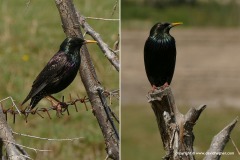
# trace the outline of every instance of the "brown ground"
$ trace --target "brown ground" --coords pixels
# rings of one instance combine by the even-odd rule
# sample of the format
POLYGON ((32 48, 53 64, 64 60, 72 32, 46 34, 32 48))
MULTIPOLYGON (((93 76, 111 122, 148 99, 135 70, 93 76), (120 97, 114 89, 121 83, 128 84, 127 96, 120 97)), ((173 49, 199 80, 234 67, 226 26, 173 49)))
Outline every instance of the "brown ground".
MULTIPOLYGON (((193 106, 197 106, 201 104, 207 104, 209 107, 222 105, 229 106, 240 107, 240 29, 192 29, 184 28, 186 29, 173 28, 171 34, 175 37, 177 48, 177 60, 175 72, 171 86, 174 94, 177 105, 183 104, 193 106)), ((146 94, 151 88, 151 87, 146 77, 143 60, 143 47, 149 31, 143 30, 134 31, 122 30, 122 72, 121 76, 122 92, 122 105, 131 104, 142 104, 146 103, 146 94)))

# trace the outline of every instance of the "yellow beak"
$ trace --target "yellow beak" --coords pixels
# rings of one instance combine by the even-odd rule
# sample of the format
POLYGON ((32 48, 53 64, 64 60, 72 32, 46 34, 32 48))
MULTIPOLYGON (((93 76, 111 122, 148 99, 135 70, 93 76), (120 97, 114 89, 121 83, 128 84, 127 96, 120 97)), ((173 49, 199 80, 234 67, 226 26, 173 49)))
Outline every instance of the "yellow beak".
POLYGON ((97 41, 91 40, 85 40, 84 44, 91 43, 97 43, 97 41))
POLYGON ((178 22, 174 23, 171 23, 171 27, 172 27, 183 24, 182 22, 178 22))

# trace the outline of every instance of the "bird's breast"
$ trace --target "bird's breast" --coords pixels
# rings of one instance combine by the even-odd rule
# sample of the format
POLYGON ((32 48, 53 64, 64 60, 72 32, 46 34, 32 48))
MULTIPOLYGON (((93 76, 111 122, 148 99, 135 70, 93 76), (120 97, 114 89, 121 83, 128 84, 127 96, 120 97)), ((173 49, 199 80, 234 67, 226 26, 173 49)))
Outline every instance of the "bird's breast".
POLYGON ((154 40, 150 40, 149 42, 149 46, 148 44, 149 49, 153 51, 154 52, 160 51, 163 52, 170 50, 175 50, 175 41, 174 41, 167 39, 156 39, 154 40))

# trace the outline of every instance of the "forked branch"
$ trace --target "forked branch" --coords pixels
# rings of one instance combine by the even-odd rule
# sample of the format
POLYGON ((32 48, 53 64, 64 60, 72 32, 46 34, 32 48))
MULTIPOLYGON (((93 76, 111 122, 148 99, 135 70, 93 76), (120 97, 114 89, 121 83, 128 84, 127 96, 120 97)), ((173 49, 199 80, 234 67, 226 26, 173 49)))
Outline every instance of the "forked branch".
POLYGON ((206 105, 203 105, 197 108, 193 108, 185 115, 180 113, 175 103, 174 97, 170 87, 168 87, 163 90, 160 89, 148 94, 148 100, 151 104, 151 105, 156 117, 164 148, 167 153, 164 159, 172 159, 176 160, 181 159, 195 159, 194 155, 188 154, 183 154, 193 152, 193 144, 194 140, 193 127, 200 114, 205 109, 206 105))
MULTIPOLYGON (((167 153, 163 159, 167 160, 171 159, 172 160, 195 160, 193 147, 194 139, 193 128, 202 112, 206 107, 206 105, 202 105, 196 108, 192 108, 184 115, 179 112, 177 107, 175 104, 174 98, 170 87, 168 87, 163 90, 159 89, 155 90, 151 93, 148 94, 148 100, 151 104, 151 105, 156 117, 164 148, 167 153)), ((230 137, 231 132, 238 120, 238 117, 236 119, 215 136, 209 150, 205 153, 211 152, 218 153, 222 153, 223 150, 230 137)), ((204 160, 220 159, 221 154, 207 154, 204 160)))

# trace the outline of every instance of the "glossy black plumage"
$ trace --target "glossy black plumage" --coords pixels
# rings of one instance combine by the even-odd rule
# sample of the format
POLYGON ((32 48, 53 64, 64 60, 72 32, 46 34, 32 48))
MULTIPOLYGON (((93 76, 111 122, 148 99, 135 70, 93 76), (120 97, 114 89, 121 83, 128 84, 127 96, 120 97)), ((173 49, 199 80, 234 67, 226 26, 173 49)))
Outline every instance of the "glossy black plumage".
POLYGON ((62 43, 59 50, 50 60, 44 68, 37 77, 33 83, 32 88, 30 92, 26 98, 22 103, 22 105, 30 99, 31 99, 30 105, 30 109, 33 109, 41 99, 47 96, 52 94, 57 93, 64 89, 73 81, 77 74, 78 70, 80 66, 81 59, 80 54, 80 49, 83 44, 88 43, 94 43, 97 41, 82 40, 84 39, 78 38, 66 38, 62 43))
POLYGON ((145 70, 149 81, 153 88, 158 87, 160 87, 164 85, 170 85, 174 73, 176 58, 176 51, 175 40, 169 33, 170 29, 173 27, 183 23, 157 23, 151 28, 149 37, 148 38, 145 43, 144 50, 144 56, 145 70))

